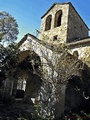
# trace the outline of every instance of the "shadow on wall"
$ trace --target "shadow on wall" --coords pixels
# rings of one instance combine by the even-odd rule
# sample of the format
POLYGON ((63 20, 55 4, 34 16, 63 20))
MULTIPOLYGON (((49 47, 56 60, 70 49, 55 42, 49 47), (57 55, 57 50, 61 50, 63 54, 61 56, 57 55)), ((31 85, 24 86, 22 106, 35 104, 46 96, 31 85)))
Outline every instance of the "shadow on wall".
MULTIPOLYGON (((89 110, 90 104, 90 98, 87 96, 90 96, 89 91, 89 89, 87 91, 84 86, 86 85, 84 84, 83 83, 82 79, 78 76, 72 76, 68 81, 67 88, 66 86, 65 101, 65 113, 70 113, 70 111, 73 113, 81 113, 79 112, 83 110, 84 111, 86 112, 84 113, 90 113, 90 108, 89 110), (86 97, 86 99, 83 95, 84 92, 89 94, 86 95, 85 93, 86 97)), ((88 83, 85 84, 90 85, 88 83)), ((89 88, 89 86, 85 87, 87 88, 88 87, 89 88)))

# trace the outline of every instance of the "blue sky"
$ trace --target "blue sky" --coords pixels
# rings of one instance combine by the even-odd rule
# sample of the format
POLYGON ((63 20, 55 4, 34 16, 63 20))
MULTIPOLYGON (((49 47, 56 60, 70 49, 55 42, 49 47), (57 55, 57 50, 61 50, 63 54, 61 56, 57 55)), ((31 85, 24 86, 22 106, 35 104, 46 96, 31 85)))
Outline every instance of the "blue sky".
POLYGON ((30 33, 35 35, 36 34, 35 29, 36 29, 40 30, 41 18, 41 17, 49 8, 52 4, 56 2, 60 3, 65 2, 71 2, 80 15, 83 19, 89 28, 90 28, 90 0, 0 0, 0 11, 5 11, 10 13, 16 20, 19 26, 19 31, 18 40, 20 40, 25 34, 30 33))

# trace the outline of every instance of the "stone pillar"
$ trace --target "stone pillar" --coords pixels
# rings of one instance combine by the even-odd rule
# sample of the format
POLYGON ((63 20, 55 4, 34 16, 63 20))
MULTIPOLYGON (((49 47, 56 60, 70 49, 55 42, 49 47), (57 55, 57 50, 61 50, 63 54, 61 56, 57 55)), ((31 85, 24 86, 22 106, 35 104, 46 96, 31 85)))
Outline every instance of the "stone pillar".
POLYGON ((60 89, 59 100, 56 101, 55 106, 55 116, 56 118, 61 116, 64 112, 65 108, 65 95, 66 85, 61 84, 60 87, 60 89))
POLYGON ((9 77, 5 80, 4 87, 4 95, 11 96, 12 94, 13 88, 13 84, 15 79, 13 77, 9 77))

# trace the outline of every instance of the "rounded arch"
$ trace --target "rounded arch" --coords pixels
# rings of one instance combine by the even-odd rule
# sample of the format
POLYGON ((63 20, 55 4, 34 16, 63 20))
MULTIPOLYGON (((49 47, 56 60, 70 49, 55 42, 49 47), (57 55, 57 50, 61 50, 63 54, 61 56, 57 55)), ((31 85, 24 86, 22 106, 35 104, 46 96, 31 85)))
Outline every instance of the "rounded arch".
POLYGON ((19 66, 20 68, 25 70, 26 69, 27 69, 33 72, 35 70, 39 69, 39 68, 41 65, 41 60, 37 53, 33 52, 35 51, 25 50, 27 51, 22 51, 19 56, 19 66))
POLYGON ((42 71, 41 60, 37 53, 33 52, 35 51, 25 50, 27 51, 22 51, 19 56, 18 67, 17 71, 16 71, 14 76, 15 76, 16 79, 14 83, 13 90, 13 94, 16 98, 20 98, 31 99, 29 98, 34 97, 36 96, 38 91, 40 88, 42 82, 40 74, 41 76, 42 72, 41 74, 42 71))
POLYGON ((51 28, 52 16, 53 15, 49 15, 46 19, 45 27, 45 31, 50 30, 48 29, 52 29, 51 28))
POLYGON ((62 12, 62 10, 60 10, 56 12, 55 16, 54 27, 57 27, 61 25, 62 12))

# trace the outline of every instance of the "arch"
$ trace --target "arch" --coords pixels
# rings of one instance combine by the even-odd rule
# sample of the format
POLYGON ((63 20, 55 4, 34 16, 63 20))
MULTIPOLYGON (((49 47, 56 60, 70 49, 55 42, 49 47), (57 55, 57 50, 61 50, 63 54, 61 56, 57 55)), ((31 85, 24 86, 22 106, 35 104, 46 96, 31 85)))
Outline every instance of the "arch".
POLYGON ((37 71, 35 72, 40 72, 39 69, 39 68, 41 65, 41 60, 37 53, 33 52, 35 51, 25 50, 27 51, 22 51, 19 56, 19 67, 22 69, 27 70, 28 69, 30 71, 34 72, 35 69, 37 71))
POLYGON ((68 81, 65 94, 65 111, 66 113, 71 112, 69 111, 75 112, 78 111, 76 112, 80 111, 81 107, 82 109, 83 100, 82 95, 81 97, 80 91, 82 84, 81 80, 79 76, 73 75, 73 77, 72 75, 68 81))
POLYGON ((61 25, 62 12, 62 10, 60 10, 56 12, 55 17, 54 27, 57 27, 61 25))
POLYGON ((33 52, 35 51, 25 50, 27 51, 22 51, 19 56, 19 60, 18 67, 17 71, 15 73, 15 77, 16 79, 13 90, 13 95, 17 98, 21 98, 21 99, 25 98, 26 99, 30 99, 32 97, 36 97, 37 93, 40 88, 41 84, 42 81, 40 76, 41 74, 41 69, 39 68, 43 67, 41 65, 41 60, 37 53, 33 52))
POLYGON ((49 15, 46 19, 45 27, 45 31, 52 29, 51 28, 52 15, 49 15))

